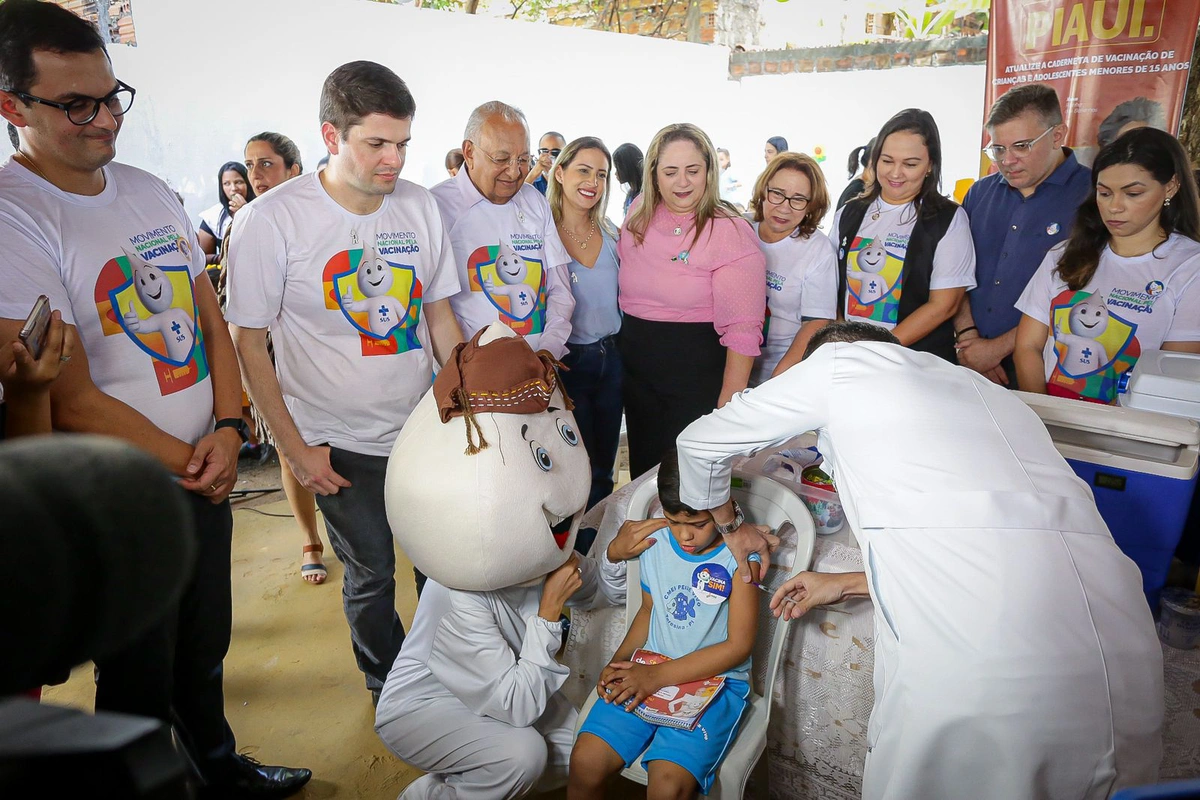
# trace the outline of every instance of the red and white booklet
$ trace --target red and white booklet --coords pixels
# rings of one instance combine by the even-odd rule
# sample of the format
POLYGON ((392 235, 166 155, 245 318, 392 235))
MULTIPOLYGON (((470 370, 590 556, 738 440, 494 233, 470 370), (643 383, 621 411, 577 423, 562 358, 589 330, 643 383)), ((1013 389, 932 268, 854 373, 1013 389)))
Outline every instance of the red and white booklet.
MULTIPOLYGON (((701 716, 724 685, 725 678, 721 676, 663 687, 653 695, 645 699, 634 711, 637 716, 653 724, 687 730, 694 730, 701 716)), ((662 664, 672 659, 650 650, 639 649, 634 652, 631 660, 636 663, 648 665, 662 664)))

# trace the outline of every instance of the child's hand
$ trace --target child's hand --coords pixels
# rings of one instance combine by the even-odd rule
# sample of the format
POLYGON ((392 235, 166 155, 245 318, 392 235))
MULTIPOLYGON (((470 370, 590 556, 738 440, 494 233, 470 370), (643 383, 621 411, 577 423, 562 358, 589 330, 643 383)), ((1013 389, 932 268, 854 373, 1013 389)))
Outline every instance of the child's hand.
POLYGON ((599 698, 607 703, 611 702, 613 692, 620 684, 616 680, 622 673, 622 671, 615 669, 611 664, 603 668, 597 684, 597 693, 599 698))
POLYGON ((631 711, 647 698, 666 685, 658 675, 658 665, 647 665, 634 662, 612 662, 607 669, 613 670, 614 674, 605 687, 605 691, 609 698, 608 702, 625 705, 626 711, 631 711))

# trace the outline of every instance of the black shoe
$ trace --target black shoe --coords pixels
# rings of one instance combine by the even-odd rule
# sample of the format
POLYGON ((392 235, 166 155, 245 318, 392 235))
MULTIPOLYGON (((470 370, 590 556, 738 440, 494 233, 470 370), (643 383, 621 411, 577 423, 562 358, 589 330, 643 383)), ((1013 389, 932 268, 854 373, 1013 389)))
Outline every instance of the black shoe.
POLYGON ((310 769, 263 765, 253 758, 235 753, 227 763, 227 769, 220 778, 209 781, 200 794, 202 798, 285 798, 299 791, 313 777, 310 769))

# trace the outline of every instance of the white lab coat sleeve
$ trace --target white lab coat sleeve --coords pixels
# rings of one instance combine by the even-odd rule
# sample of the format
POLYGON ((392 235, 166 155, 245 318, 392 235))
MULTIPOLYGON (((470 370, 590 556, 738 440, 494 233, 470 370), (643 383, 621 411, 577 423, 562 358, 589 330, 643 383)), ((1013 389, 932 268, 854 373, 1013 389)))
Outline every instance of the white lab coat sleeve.
POLYGON ((610 562, 605 549, 593 557, 580 558, 579 564, 583 585, 567 603, 568 607, 583 609, 623 605, 626 598, 626 562, 610 562))
POLYGON ((571 671, 553 657, 561 645, 561 624, 548 622, 533 614, 528 618, 520 652, 516 654, 505 640, 489 604, 490 593, 451 592, 451 610, 443 616, 434 635, 428 665, 433 675, 471 711, 517 727, 529 727, 545 712, 548 700, 567 680, 571 671))
POLYGON ((570 257, 561 242, 552 216, 548 214, 543 236, 545 261, 547 270, 547 321, 538 341, 538 348, 547 350, 557 359, 563 358, 567 350, 567 341, 571 333, 575 300, 571 287, 568 265, 570 257))
POLYGON ((755 388, 736 394, 726 405, 690 424, 676 439, 681 477, 680 500, 694 509, 711 509, 723 505, 729 498, 732 460, 735 456, 754 453, 766 447, 779 445, 796 436, 822 427, 828 422, 830 397, 837 349, 848 345, 834 343, 822 346, 811 356, 782 374, 755 388))

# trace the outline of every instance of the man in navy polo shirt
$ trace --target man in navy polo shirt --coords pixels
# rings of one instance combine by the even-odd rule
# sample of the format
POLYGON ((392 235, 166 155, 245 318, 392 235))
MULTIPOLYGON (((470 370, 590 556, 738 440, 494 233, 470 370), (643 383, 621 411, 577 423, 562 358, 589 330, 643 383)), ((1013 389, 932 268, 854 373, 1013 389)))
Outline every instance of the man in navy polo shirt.
POLYGON ((1050 248, 1068 237, 1077 209, 1091 189, 1091 171, 1078 163, 1070 148, 1064 146, 1067 132, 1056 90, 1043 84, 1030 84, 1011 89, 994 102, 985 125, 992 143, 984 150, 1000 170, 980 180, 968 192, 962 204, 969 217, 976 255, 977 288, 968 293, 968 302, 962 303, 954 321, 959 362, 1002 384, 1017 387, 1011 355, 1015 345, 1016 328, 1022 314, 1013 306, 1050 248))

